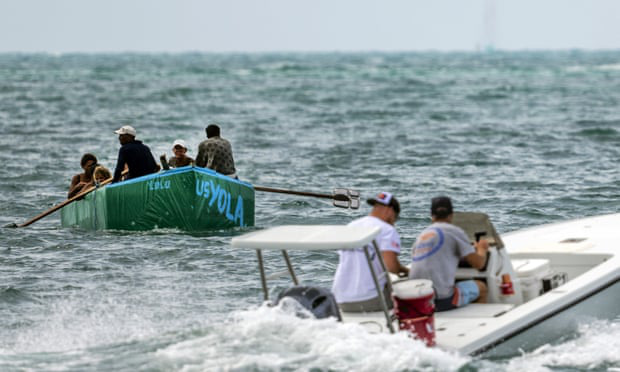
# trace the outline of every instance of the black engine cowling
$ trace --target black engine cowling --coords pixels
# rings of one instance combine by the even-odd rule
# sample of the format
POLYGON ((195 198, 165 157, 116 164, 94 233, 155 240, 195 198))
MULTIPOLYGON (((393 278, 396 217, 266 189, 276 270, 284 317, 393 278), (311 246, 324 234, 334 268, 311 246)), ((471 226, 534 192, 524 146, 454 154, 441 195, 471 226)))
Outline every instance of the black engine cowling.
POLYGON ((336 317, 338 321, 342 321, 341 315, 335 299, 331 291, 324 288, 308 286, 296 286, 284 290, 279 294, 276 302, 276 306, 284 297, 289 297, 294 299, 301 305, 310 312, 318 319, 326 318, 331 316, 336 317))

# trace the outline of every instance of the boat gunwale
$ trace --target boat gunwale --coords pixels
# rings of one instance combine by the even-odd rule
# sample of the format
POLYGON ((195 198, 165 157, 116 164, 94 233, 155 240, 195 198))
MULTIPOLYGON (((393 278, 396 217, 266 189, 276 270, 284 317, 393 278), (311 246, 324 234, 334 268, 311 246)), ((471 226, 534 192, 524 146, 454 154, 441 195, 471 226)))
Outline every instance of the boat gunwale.
POLYGON ((114 188, 135 183, 163 177, 173 175, 185 173, 194 171, 216 177, 226 181, 240 184, 254 189, 253 185, 251 183, 230 177, 217 172, 211 169, 193 166, 192 165, 162 171, 155 173, 142 176, 119 182, 105 186, 109 188, 114 188))
POLYGON ((576 305, 585 301, 589 298, 594 296, 619 282, 620 282, 620 277, 616 277, 616 279, 605 283, 599 287, 570 301, 547 313, 531 321, 502 337, 488 344, 466 353, 469 355, 476 356, 488 351, 501 344, 536 326, 541 323, 567 310, 576 305))

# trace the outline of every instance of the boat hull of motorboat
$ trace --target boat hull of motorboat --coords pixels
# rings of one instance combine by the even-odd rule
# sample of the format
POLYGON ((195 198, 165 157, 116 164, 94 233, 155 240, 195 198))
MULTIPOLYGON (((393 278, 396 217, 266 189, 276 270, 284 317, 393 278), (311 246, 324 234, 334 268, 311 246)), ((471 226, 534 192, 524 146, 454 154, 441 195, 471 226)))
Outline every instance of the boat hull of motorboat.
POLYGON ((618 319, 618 305, 620 298, 620 280, 563 308, 557 310, 543 317, 534 319, 524 328, 512 334, 508 334, 471 353, 483 356, 487 358, 503 358, 510 357, 534 350, 544 345, 563 342, 578 336, 580 327, 597 320, 612 321, 618 319))

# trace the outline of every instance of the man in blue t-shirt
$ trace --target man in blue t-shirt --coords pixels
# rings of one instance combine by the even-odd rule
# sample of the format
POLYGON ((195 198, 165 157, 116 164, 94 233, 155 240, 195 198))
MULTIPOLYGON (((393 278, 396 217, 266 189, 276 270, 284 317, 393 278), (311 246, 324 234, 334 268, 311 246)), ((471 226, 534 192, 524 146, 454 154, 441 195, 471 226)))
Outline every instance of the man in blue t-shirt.
POLYGON ((117 182, 121 180, 121 173, 127 165, 128 173, 125 179, 130 179, 157 172, 159 168, 148 146, 144 145, 141 141, 135 139, 136 131, 132 126, 125 125, 114 132, 119 135, 119 141, 121 145, 114 174, 113 182, 117 182))
POLYGON ((412 259, 412 264, 409 277, 413 279, 428 279, 432 280, 437 296, 435 302, 437 311, 443 311, 463 306, 474 301, 479 302, 486 302, 487 287, 484 282, 476 280, 470 280, 455 282, 455 275, 460 259, 464 258, 472 267, 479 269, 485 266, 488 243, 485 239, 477 242, 472 246, 465 232, 460 228, 452 224, 453 210, 450 198, 443 196, 432 198, 431 209, 432 224, 420 233, 413 246, 412 259))

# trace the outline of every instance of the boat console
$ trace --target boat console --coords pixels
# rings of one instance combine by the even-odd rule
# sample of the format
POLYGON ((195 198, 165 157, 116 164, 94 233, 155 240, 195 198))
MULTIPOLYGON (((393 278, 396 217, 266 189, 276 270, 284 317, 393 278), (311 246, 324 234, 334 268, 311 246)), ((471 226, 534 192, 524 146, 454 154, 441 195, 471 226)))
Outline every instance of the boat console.
POLYGON ((481 270, 473 269, 466 262, 462 262, 456 272, 456 280, 462 280, 475 279, 484 281, 488 288, 487 303, 500 303, 518 305, 528 301, 566 282, 566 274, 552 272, 549 260, 540 258, 533 258, 511 259, 505 248, 502 240, 487 215, 483 213, 467 212, 454 212, 453 223, 464 230, 472 242, 476 241, 482 238, 487 239, 489 243, 486 266, 481 270))

